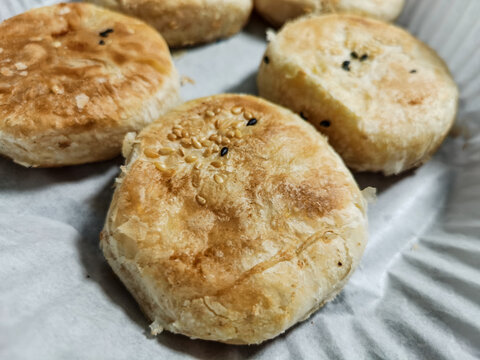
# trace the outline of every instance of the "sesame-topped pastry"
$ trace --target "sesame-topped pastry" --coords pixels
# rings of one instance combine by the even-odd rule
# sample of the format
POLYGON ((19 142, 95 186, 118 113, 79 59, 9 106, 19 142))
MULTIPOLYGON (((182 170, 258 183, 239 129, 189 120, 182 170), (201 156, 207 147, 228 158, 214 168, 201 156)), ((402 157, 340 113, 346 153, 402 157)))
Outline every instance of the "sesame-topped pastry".
POLYGON ((255 9, 267 20, 275 26, 279 26, 290 20, 294 19, 300 16, 308 14, 316 15, 332 13, 350 13, 367 16, 386 21, 392 21, 398 17, 403 9, 405 0, 255 0, 255 9))
POLYGON ((295 111, 326 135, 330 143, 342 157, 348 166, 355 170, 382 172, 387 175, 396 174, 420 165, 427 161, 445 139, 455 119, 458 99, 458 89, 446 65, 434 51, 404 30, 385 22, 353 15, 325 15, 305 18, 288 24, 274 37, 268 47, 259 70, 258 81, 260 95, 295 111))
POLYGON ((178 47, 204 43, 230 36, 240 31, 247 22, 253 7, 253 0, 136 0, 87 0, 96 4, 127 14, 138 17, 155 27, 163 36, 171 47, 178 47))
POLYGON ((32 10, 0 23, 0 154, 11 158, 21 165, 47 167, 79 164, 109 159, 120 154, 123 137, 128 132, 139 130, 178 103, 179 80, 166 43, 156 31, 141 21, 88 4, 74 3, 56 5, 32 10))
POLYGON ((273 338, 298 322, 304 320, 340 291, 358 264, 366 243, 366 203, 351 174, 323 137, 309 124, 288 110, 256 97, 241 95, 218 95, 185 103, 146 128, 136 137, 127 135, 124 145, 125 165, 122 170, 101 237, 101 246, 109 263, 152 321, 152 334, 166 330, 192 337, 234 344, 254 344, 273 338))

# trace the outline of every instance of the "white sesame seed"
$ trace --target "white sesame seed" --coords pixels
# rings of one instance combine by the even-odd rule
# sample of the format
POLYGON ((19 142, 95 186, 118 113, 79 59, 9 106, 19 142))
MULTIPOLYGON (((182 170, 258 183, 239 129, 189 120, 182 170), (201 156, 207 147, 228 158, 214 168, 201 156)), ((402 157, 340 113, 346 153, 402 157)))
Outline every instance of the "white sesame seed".
POLYGON ((165 147, 163 149, 162 147, 159 151, 158 150, 159 154, 163 155, 167 155, 172 154, 175 150, 173 148, 165 147))
POLYGON ((0 54, 3 53, 4 49, 3 51, 3 48, 0 48, 0 54))
POLYGON ((14 66, 15 66, 17 70, 24 70, 28 68, 26 64, 25 66, 25 64, 21 62, 16 62, 14 66))
POLYGON ((187 148, 191 146, 191 140, 189 139, 182 139, 180 142, 182 146, 187 148))
POLYGON ((158 158, 159 156, 159 154, 155 151, 152 149, 145 149, 144 152, 145 155, 150 158, 158 158))
POLYGON ((174 175, 175 171, 174 169, 169 169, 163 164, 156 162, 155 163, 155 167, 164 174, 168 176, 170 176, 174 175))
POLYGON ((195 138, 192 138, 192 145, 197 149, 201 149, 203 147, 201 143, 195 138))
POLYGON ((192 155, 191 156, 187 156, 185 159, 186 162, 188 163, 192 163, 196 161, 197 159, 197 157, 192 155))
POLYGON ((173 129, 173 133, 179 138, 182 138, 182 134, 180 129, 173 129))
POLYGON ((206 204, 206 199, 199 195, 196 196, 196 200, 201 206, 202 204, 202 206, 206 204))
POLYGON ((243 109, 242 108, 241 106, 236 106, 232 108, 231 111, 233 114, 237 115, 241 113, 243 109))
POLYGON ((59 11, 58 14, 60 15, 64 15, 70 13, 71 9, 70 11, 70 8, 65 6, 66 7, 62 7, 59 11))
POLYGON ((52 42, 54 43, 52 44, 54 48, 58 48, 62 45, 61 42, 57 41, 54 41, 56 42, 52 42))
POLYGON ((5 76, 12 76, 13 74, 13 72, 9 69, 5 67, 2 67, 0 70, 0 74, 4 75, 5 76))
POLYGON ((27 76, 28 74, 28 72, 26 71, 22 71, 18 74, 22 76, 27 76))
POLYGON ((247 120, 249 120, 253 118, 253 115, 249 112, 245 112, 244 114, 244 118, 247 120))
POLYGON ((198 172, 194 172, 196 173, 193 173, 192 180, 192 185, 195 187, 199 187, 201 182, 201 180, 200 176, 198 172))
POLYGON ((57 95, 63 94, 64 93, 64 89, 61 87, 55 84, 56 85, 53 85, 51 89, 53 93, 55 93, 57 95))
POLYGON ((89 101, 90 98, 86 95, 82 93, 75 97, 77 108, 81 111, 82 111, 89 101))

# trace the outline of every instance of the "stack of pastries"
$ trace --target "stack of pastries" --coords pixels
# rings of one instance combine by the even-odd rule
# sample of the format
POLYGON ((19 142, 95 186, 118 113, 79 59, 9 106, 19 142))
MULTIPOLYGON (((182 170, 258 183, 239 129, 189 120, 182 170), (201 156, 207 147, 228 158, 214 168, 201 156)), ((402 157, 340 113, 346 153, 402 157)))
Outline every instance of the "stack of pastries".
POLYGON ((367 242, 367 202, 348 169, 397 174, 425 163, 446 138, 457 114, 458 90, 445 64, 433 50, 400 28, 388 23, 400 14, 404 0, 255 0, 185 0, 91 0, 98 5, 83 3, 61 4, 29 11, 0 23, 0 153, 27 167, 57 167, 111 159, 122 152, 125 159, 101 236, 101 247, 108 262, 150 319, 153 335, 165 330, 187 336, 233 344, 256 344, 272 338, 309 316, 340 292, 358 265, 367 242), (234 34, 246 24, 253 8, 275 26, 285 25, 270 40, 258 72, 259 97, 235 94, 214 95, 181 104, 179 78, 168 48, 205 43, 234 34))

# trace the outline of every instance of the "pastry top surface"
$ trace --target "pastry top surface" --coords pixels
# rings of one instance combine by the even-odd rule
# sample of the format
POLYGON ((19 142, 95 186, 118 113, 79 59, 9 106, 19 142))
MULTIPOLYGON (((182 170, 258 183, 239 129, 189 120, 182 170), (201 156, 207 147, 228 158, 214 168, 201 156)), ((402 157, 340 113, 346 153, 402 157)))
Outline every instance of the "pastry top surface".
POLYGON ((85 3, 72 3, 34 9, 0 23, 0 130, 15 136, 26 136, 52 130, 70 133, 81 132, 89 129, 116 126, 128 118, 129 113, 139 110, 145 100, 162 90, 162 84, 176 74, 166 43, 156 31, 141 21, 85 3))

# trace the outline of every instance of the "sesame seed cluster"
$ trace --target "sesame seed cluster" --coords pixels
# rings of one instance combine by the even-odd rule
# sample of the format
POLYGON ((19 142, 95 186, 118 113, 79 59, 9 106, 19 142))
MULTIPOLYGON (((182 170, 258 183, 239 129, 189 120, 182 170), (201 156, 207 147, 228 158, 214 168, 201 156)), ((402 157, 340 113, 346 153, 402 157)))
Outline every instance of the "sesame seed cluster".
MULTIPOLYGON (((226 176, 222 171, 237 146, 241 145, 247 129, 258 124, 258 119, 248 110, 241 106, 234 106, 228 109, 218 107, 206 110, 201 114, 207 125, 208 133, 199 130, 188 126, 176 125, 172 126, 169 132, 160 144, 148 147, 144 151, 144 155, 148 160, 153 162, 157 170, 166 177, 171 177, 175 175, 176 169, 167 165, 170 156, 186 166, 191 166, 192 176, 192 185, 198 189, 201 181, 200 170, 204 167, 208 167, 212 170, 211 175, 216 184, 223 184, 226 180, 226 176)), ((196 195, 196 201, 202 206, 206 204, 205 198, 200 195, 196 195)))

